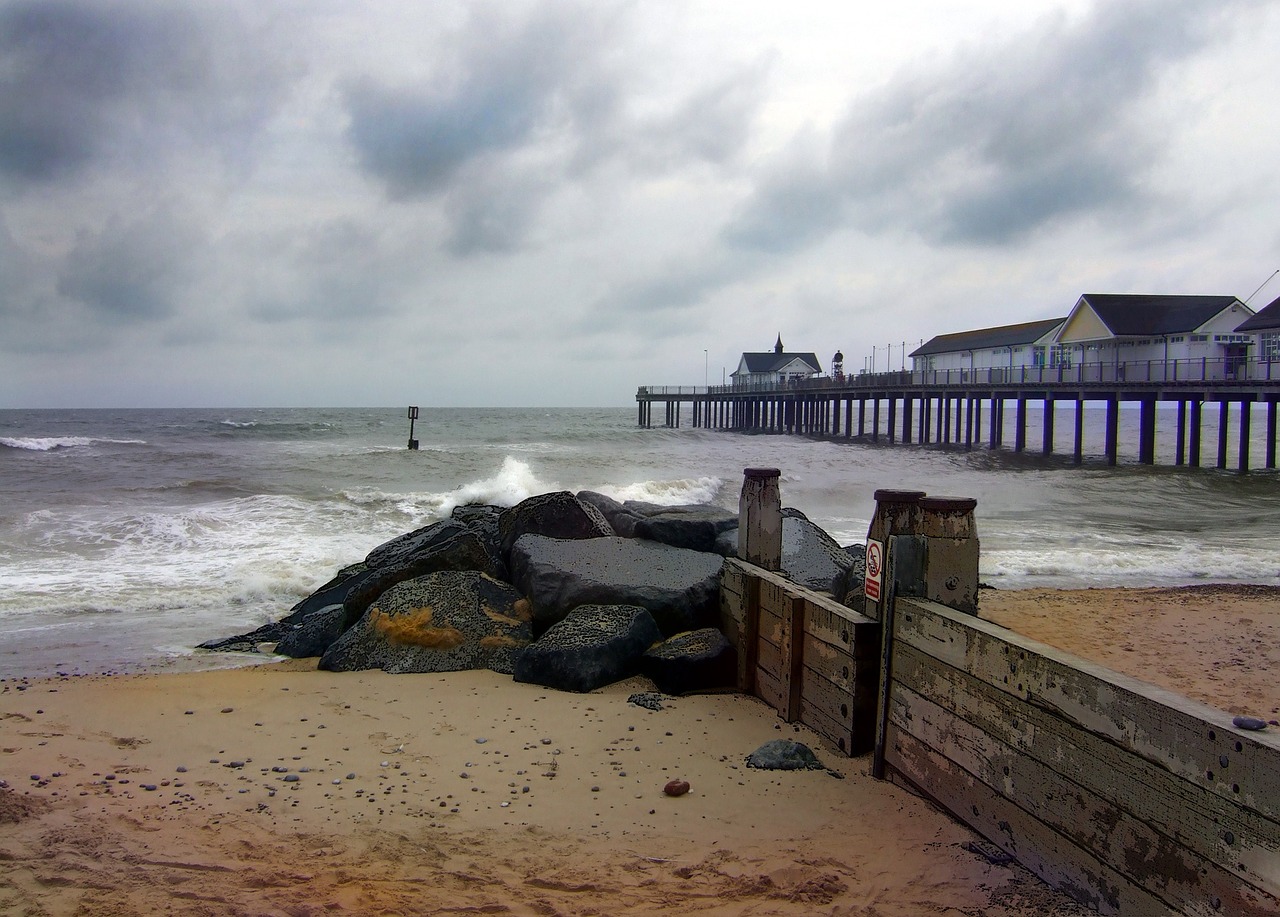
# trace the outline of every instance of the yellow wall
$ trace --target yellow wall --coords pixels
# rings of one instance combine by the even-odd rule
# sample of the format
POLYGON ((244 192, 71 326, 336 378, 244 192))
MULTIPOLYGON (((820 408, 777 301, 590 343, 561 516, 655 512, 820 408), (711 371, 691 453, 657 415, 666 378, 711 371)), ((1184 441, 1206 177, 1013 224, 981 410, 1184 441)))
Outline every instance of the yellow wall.
POLYGON ((1082 299, 1069 317, 1059 337, 1059 343, 1066 344, 1104 339, 1112 337, 1111 333, 1089 305, 1082 299))

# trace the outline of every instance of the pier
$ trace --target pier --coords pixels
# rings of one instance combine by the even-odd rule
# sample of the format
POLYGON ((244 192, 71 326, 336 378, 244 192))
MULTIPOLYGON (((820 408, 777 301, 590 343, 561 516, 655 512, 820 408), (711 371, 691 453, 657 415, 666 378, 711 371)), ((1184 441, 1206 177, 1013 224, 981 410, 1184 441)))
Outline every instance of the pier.
POLYGON ((1043 367, 1031 366, 969 370, 887 372, 842 378, 820 377, 777 384, 703 386, 641 386, 636 394, 639 427, 653 427, 657 404, 662 427, 678 428, 687 423, 693 427, 744 432, 802 435, 880 443, 963 448, 1011 448, 1016 454, 1037 448, 1044 456, 1055 454, 1057 405, 1071 405, 1071 458, 1077 465, 1085 461, 1085 405, 1106 407, 1101 455, 1109 465, 1118 464, 1120 405, 1137 405, 1138 463, 1154 465, 1157 459, 1157 405, 1177 404, 1172 463, 1179 466, 1228 468, 1233 453, 1237 470, 1249 471, 1253 436, 1264 436, 1263 468, 1277 468, 1277 404, 1280 400, 1280 363, 1233 360, 1195 360, 1043 367), (1216 418, 1216 442, 1205 444, 1206 413, 1216 418), (1037 404, 1042 408, 1038 430, 1031 430, 1029 408, 1037 404))

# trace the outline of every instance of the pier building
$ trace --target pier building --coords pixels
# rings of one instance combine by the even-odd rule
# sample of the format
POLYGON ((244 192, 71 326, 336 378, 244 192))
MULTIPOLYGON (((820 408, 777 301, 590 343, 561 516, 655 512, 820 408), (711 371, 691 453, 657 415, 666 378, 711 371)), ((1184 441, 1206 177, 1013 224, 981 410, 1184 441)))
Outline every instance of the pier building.
MULTIPOLYGON (((654 404, 662 405, 665 427, 681 427, 687 406, 692 426, 740 431, 807 435, 875 442, 1028 451, 1028 441, 1046 456, 1061 452, 1056 421, 1065 412, 1071 424, 1069 453, 1075 464, 1085 461, 1085 405, 1104 407, 1105 420, 1100 453, 1108 464, 1118 464, 1121 405, 1136 406, 1138 463, 1156 464, 1157 406, 1170 405, 1173 464, 1250 470, 1253 439, 1262 432, 1262 467, 1277 468, 1277 406, 1280 396, 1280 299, 1257 314, 1235 296, 1157 296, 1133 294, 1084 294, 1067 317, 937 337, 912 354, 912 369, 898 372, 756 378, 736 373, 734 384, 702 387, 641 386, 636 394, 639 426, 652 427, 654 404), (1216 443, 1204 443, 1206 427, 1216 434, 1216 443), (1032 430, 1029 418, 1037 413, 1039 430, 1032 430)), ((780 337, 773 357, 783 356, 780 337)))

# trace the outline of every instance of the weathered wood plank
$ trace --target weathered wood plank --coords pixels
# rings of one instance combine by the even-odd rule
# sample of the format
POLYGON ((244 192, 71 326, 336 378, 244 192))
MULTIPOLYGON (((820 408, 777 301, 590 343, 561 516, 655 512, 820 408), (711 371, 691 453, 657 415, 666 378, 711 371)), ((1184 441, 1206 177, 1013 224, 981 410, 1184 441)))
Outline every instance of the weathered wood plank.
POLYGON ((997 689, 1045 709, 1230 800, 1250 808, 1272 821, 1280 822, 1280 735, 1237 729, 1228 714, 1023 637, 1001 627, 929 602, 904 598, 898 616, 896 638, 941 661, 964 670, 997 689))
MULTIPOLYGON (((997 737, 916 693, 895 679, 890 715, 895 726, 933 748, 1006 799, 1082 848, 1099 862, 1113 865, 1124 875, 1180 913, 1209 915, 1223 913, 1252 917, 1280 913, 1280 900, 1254 887, 1126 810, 1123 804, 1093 792, 1064 774, 1001 741, 997 737)), ((1013 708, 1026 706, 1011 700, 1013 708)))
POLYGON ((1115 870, 1025 812, 972 775, 890 721, 886 736, 886 763, 984 837, 997 844, 1049 884, 1105 914, 1158 915, 1167 913, 1169 908, 1115 870))
POLYGON ((826 711, 814 707, 808 704, 807 700, 802 699, 799 721, 814 731, 833 747, 846 755, 857 754, 854 750, 856 738, 852 730, 828 716, 826 711))
POLYGON ((804 597, 806 605, 805 632, 815 639, 837 647, 844 648, 857 658, 872 658, 878 655, 879 645, 879 622, 858 614, 826 598, 819 601, 812 597, 804 597))
POLYGON ((785 699, 779 681, 766 671, 757 669, 757 690, 756 695, 764 702, 781 715, 785 699))
POLYGON ((1226 870, 1271 895, 1280 897, 1280 826, 1261 815, 1209 791, 1054 714, 1021 701, 908 646, 898 646, 893 661, 895 681, 950 710, 1023 755, 1057 771, 1096 795, 1116 801, 1122 808, 1206 859, 1221 864, 1226 870))
POLYGON ((765 640, 757 640, 758 650, 756 661, 758 671, 766 673, 776 682, 781 683, 783 663, 780 647, 765 640))

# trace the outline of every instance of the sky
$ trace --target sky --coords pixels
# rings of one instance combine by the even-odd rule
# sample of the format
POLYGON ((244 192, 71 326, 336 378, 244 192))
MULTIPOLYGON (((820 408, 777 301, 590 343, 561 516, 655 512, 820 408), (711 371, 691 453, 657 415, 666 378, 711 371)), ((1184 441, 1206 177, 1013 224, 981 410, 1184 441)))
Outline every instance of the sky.
POLYGON ((839 349, 847 371, 898 368, 912 349, 935 335, 1066 315, 1083 292, 1234 294, 1257 310, 1280 294, 1280 4, 1255 0, 1116 0, 1084 2, 898 0, 894 4, 704 0, 502 2, 0 0, 0 407, 445 406, 624 406, 639 386, 720 384, 746 351, 815 351, 825 371, 839 349))

